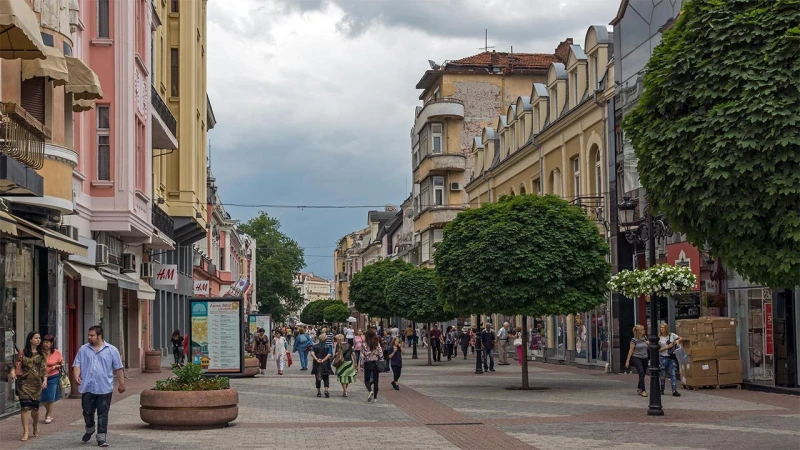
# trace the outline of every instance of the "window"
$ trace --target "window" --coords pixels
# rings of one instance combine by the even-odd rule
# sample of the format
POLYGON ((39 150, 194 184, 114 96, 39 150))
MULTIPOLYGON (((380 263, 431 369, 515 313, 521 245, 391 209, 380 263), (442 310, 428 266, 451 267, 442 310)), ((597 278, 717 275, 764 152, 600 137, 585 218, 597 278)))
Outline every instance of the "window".
POLYGON ((535 107, 534 110, 534 124, 532 128, 534 134, 538 134, 541 126, 540 115, 540 104, 535 107))
POLYGON ((179 0, 171 0, 171 8, 170 12, 174 13, 178 13, 179 11, 179 0))
POLYGON ((602 166, 601 155, 599 151, 596 152, 595 167, 595 185, 596 183, 595 190, 596 194, 603 194, 602 173, 602 166))
POLYGON ((578 90, 578 81, 577 70, 571 74, 571 78, 572 92, 573 98, 572 105, 575 106, 579 103, 578 90))
POLYGON ((434 92, 434 97, 433 95, 434 100, 438 100, 442 97, 441 96, 440 88, 437 87, 434 92))
POLYGON ((542 195, 542 189, 540 177, 532 180, 532 188, 537 190, 537 195, 542 195))
POLYGON ((442 154, 442 134, 443 128, 442 124, 431 124, 431 150, 432 154, 442 154))
POLYGON ((109 0, 98 0, 97 30, 97 38, 110 38, 109 5, 109 0))
POLYGON ((552 100, 552 113, 551 122, 555 121, 557 119, 559 110, 558 109, 558 91, 557 86, 553 86, 555 87, 551 90, 551 94, 550 97, 552 100))
POLYGON ((571 160, 573 171, 573 193, 576 198, 580 196, 580 164, 579 157, 576 157, 571 160))
POLYGON ((42 124, 46 126, 45 119, 45 77, 34 77, 21 82, 21 106, 32 116, 42 124))
POLYGON ((436 206, 440 206, 444 205, 444 177, 439 176, 437 177, 433 177, 434 194, 433 203, 436 206))
POLYGON ((111 167, 110 156, 110 109, 109 105, 96 105, 97 125, 97 179, 101 181, 111 181, 110 171, 111 167))
POLYGON ((170 77, 171 87, 171 97, 179 97, 179 49, 175 48, 171 48, 171 59, 170 63, 171 71, 170 77))
POLYGON ((147 161, 146 154, 146 126, 137 116, 136 121, 135 152, 135 175, 136 189, 142 192, 146 192, 147 175, 146 174, 146 165, 147 161))
POLYGON ((225 267, 226 257, 225 249, 224 247, 220 247, 220 251, 219 270, 222 271, 226 271, 225 267))
POLYGON ((595 89, 599 89, 600 87, 599 72, 599 58, 597 54, 596 54, 592 56, 593 66, 593 70, 595 89))
POLYGON ((421 243, 421 251, 422 255, 421 259, 423 263, 429 261, 431 256, 430 247, 430 240, 429 233, 424 233, 421 243))

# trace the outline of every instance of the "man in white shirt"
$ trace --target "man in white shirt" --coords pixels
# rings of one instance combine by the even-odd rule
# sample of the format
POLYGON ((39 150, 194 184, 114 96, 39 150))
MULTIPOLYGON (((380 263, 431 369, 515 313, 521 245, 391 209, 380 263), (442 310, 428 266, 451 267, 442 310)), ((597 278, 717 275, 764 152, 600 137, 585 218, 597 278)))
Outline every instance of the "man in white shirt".
POLYGON ((391 335, 393 340, 398 338, 400 332, 398 327, 397 326, 393 326, 391 329, 391 335))
POLYGON ((505 322, 499 330, 497 334, 497 341, 498 351, 500 359, 498 365, 510 365, 507 361, 507 347, 509 335, 508 331, 510 326, 508 322, 505 322))
POLYGON ((354 331, 353 329, 349 324, 344 330, 345 337, 351 347, 352 348, 354 344, 354 331))

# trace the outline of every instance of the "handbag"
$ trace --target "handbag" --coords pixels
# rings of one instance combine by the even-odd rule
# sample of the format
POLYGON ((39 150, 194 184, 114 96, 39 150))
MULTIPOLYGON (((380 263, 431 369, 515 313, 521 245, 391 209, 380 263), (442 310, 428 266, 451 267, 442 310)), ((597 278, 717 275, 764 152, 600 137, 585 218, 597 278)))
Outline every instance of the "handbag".
POLYGON ((521 336, 514 339, 513 344, 515 346, 519 346, 523 345, 521 336))
POLYGON ((71 390, 71 383, 68 375, 67 370, 62 367, 60 370, 60 379, 59 383, 61 390, 61 398, 65 398, 69 397, 71 390))
POLYGON ((376 361, 376 365, 378 372, 386 372, 390 371, 388 363, 381 357, 380 359, 376 361))
POLYGON ((341 349, 337 349, 337 350, 333 360, 332 364, 334 367, 339 368, 344 362, 343 353, 341 349))

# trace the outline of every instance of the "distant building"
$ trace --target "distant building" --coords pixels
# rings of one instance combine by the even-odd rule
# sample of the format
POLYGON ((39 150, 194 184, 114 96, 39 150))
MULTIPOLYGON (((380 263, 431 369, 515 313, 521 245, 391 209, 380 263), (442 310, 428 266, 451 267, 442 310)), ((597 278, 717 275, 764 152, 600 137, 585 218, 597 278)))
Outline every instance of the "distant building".
POLYGON ((295 274, 294 285, 304 300, 304 305, 311 302, 319 300, 332 298, 332 287, 333 281, 317 276, 312 272, 302 272, 295 274))

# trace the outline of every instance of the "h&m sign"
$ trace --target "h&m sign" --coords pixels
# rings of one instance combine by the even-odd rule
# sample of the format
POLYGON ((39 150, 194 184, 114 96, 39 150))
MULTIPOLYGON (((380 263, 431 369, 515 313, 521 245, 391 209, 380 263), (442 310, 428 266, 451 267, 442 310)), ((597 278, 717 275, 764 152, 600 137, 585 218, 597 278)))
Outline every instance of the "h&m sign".
POLYGON ((193 295, 197 297, 205 297, 209 296, 210 290, 210 285, 208 280, 194 280, 193 295))
POLYGON ((178 274, 177 265, 170 265, 154 264, 154 267, 152 283, 157 286, 171 286, 177 289, 178 285, 178 274))

